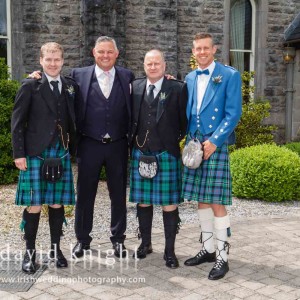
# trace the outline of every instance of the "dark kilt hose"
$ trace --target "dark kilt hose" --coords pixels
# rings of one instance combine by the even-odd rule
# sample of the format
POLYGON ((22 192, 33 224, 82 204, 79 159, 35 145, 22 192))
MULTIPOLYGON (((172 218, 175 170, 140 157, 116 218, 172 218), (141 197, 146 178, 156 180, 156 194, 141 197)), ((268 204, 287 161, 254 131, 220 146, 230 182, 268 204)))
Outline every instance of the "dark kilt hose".
POLYGON ((134 148, 132 152, 132 156, 130 170, 130 194, 129 201, 132 202, 141 204, 158 205, 164 206, 178 204, 183 201, 180 196, 181 192, 181 163, 182 162, 166 151, 160 153, 158 152, 149 153, 149 155, 156 155, 159 166, 158 174, 154 178, 150 179, 141 177, 138 170, 138 164, 139 158, 142 153, 140 150, 134 148))
POLYGON ((26 156, 27 164, 27 171, 20 171, 19 180, 17 189, 15 205, 36 206, 45 204, 50 205, 58 204, 63 205, 75 205, 75 193, 74 189, 73 176, 71 168, 70 153, 62 147, 61 143, 57 143, 54 147, 48 146, 39 157, 46 158, 62 157, 63 175, 61 179, 54 183, 48 182, 42 179, 40 173, 40 168, 44 161, 36 156, 32 157, 26 156))
MULTIPOLYGON (((189 201, 195 201, 210 204, 232 205, 232 185, 230 171, 228 149, 228 145, 225 143, 213 153, 208 160, 203 160, 200 166, 196 169, 190 169, 184 166, 182 182, 182 198, 183 198, 189 201)), ((196 136, 202 143, 210 137, 208 136, 202 136, 197 130, 196 136)), ((187 142, 192 138, 188 135, 187 142)))

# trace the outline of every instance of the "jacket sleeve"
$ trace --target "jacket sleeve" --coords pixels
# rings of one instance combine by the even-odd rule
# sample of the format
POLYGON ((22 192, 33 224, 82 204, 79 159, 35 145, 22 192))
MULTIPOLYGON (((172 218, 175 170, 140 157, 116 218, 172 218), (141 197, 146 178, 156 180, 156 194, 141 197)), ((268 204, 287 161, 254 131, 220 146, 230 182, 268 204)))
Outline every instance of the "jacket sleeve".
POLYGON ((187 84, 185 83, 184 83, 181 90, 179 102, 179 106, 180 122, 180 141, 186 135, 187 127, 187 121, 186 110, 188 98, 187 84))
POLYGON ((15 99, 13 111, 11 121, 11 129, 12 139, 13 155, 14 159, 21 158, 26 156, 25 145, 25 133, 27 124, 28 116, 30 112, 30 108, 32 91, 31 86, 28 81, 25 81, 17 93, 15 99))

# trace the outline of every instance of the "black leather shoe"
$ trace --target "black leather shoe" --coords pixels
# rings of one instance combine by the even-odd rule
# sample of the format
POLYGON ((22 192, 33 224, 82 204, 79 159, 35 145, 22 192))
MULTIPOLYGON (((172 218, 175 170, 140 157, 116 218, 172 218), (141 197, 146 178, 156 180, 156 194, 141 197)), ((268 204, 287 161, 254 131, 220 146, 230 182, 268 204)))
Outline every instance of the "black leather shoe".
POLYGON ((127 254, 126 248, 124 244, 123 243, 115 242, 113 244, 114 254, 116 257, 121 258, 125 258, 127 254))
POLYGON ((223 259, 219 260, 219 258, 215 263, 215 264, 209 274, 208 279, 213 280, 217 280, 223 278, 229 270, 228 261, 226 263, 223 259))
POLYGON ((26 250, 26 252, 25 252, 22 264, 22 271, 26 273, 27 274, 32 274, 36 272, 35 257, 36 259, 36 251, 34 250, 26 250))
POLYGON ((84 254, 84 250, 88 250, 90 249, 90 245, 88 244, 86 244, 78 242, 77 243, 73 249, 72 252, 72 256, 74 259, 82 257, 84 254))
POLYGON ((168 256, 167 256, 165 252, 164 257, 165 262, 166 260, 166 266, 170 268, 174 269, 179 267, 179 263, 177 258, 175 254, 168 256))
POLYGON ((216 260, 216 252, 210 253, 205 250, 201 250, 195 257, 189 259, 184 262, 184 265, 189 266, 193 266, 201 264, 207 262, 215 262, 216 260))
POLYGON ((149 254, 153 252, 152 246, 151 242, 150 244, 145 246, 146 245, 141 244, 138 248, 136 252, 133 253, 133 258, 137 258, 142 259, 146 258, 147 254, 149 254))
POLYGON ((59 250, 61 249, 57 250, 56 256, 55 258, 55 254, 54 250, 50 251, 50 258, 56 261, 56 267, 59 268, 64 268, 68 267, 68 263, 61 250, 59 250))

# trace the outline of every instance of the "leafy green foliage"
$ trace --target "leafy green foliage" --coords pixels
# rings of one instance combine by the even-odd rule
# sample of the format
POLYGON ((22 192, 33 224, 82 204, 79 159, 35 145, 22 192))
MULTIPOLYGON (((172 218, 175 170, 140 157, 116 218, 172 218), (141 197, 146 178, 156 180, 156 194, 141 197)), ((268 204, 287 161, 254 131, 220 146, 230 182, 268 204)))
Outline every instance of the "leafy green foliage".
POLYGON ((290 142, 292 143, 288 143, 284 145, 282 145, 282 146, 289 149, 294 152, 296 152, 300 157, 300 142, 290 142))
POLYGON ((250 102, 248 103, 244 103, 242 109, 243 111, 241 119, 236 129, 236 141, 235 148, 239 148, 261 144, 274 143, 274 137, 272 131, 276 131, 276 126, 263 124, 263 120, 268 117, 269 117, 270 113, 269 111, 271 107, 270 102, 250 102))
POLYGON ((17 81, 13 81, 9 79, 8 67, 5 63, 4 59, 0 58, 0 154, 0 184, 12 183, 16 181, 18 175, 18 171, 15 167, 13 162, 11 141, 10 126, 11 117, 13 106, 14 98, 19 87, 19 83, 17 81))
POLYGON ((236 150, 230 155, 231 163, 231 170, 233 181, 233 190, 234 196, 242 198, 259 199, 270 201, 296 200, 300 200, 300 157, 292 151, 283 147, 269 144, 263 144, 236 150))

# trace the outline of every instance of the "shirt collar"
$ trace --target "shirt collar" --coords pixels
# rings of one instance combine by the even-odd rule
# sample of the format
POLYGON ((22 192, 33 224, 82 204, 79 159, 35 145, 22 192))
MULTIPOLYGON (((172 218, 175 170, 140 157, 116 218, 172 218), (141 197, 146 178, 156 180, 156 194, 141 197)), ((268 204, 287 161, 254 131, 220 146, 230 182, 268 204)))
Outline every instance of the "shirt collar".
POLYGON ((209 75, 211 75, 213 72, 216 64, 215 61, 212 61, 212 62, 207 68, 203 69, 202 70, 199 66, 198 68, 199 70, 204 71, 206 69, 210 70, 209 71, 209 75))
MULTIPOLYGON (((103 75, 105 71, 103 70, 96 64, 95 67, 95 73, 97 78, 101 76, 102 76, 102 73, 103 75)), ((113 67, 108 71, 111 77, 114 77, 115 75, 115 68, 113 67)))
POLYGON ((156 90, 159 91, 161 90, 162 84, 164 77, 163 75, 163 77, 154 83, 151 83, 149 80, 148 78, 147 80, 146 88, 148 91, 149 85, 154 85, 156 90))
POLYGON ((44 73, 50 85, 51 80, 52 81, 58 81, 59 83, 58 82, 59 85, 62 84, 60 75, 59 75, 55 78, 52 77, 45 73, 44 73))

